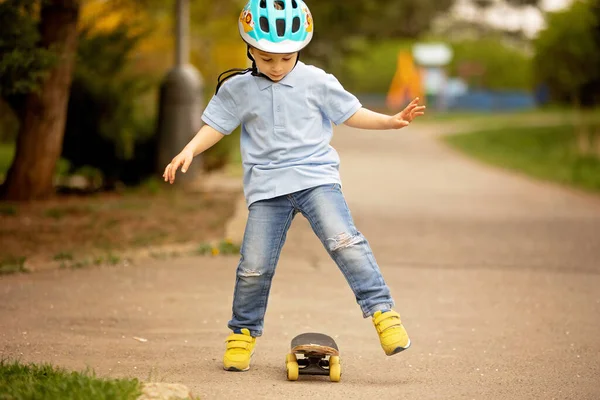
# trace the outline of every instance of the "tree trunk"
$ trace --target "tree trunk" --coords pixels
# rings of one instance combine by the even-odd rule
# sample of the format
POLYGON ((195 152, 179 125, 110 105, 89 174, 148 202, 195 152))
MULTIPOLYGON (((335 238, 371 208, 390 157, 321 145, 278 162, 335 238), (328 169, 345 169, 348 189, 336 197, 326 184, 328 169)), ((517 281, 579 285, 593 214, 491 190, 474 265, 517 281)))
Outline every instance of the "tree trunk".
POLYGON ((53 178, 56 165, 61 153, 66 119, 67 107, 75 60, 77 37, 77 25, 80 7, 79 0, 44 0, 42 4, 40 30, 42 41, 41 45, 54 50, 58 57, 57 63, 49 72, 48 76, 37 92, 29 94, 25 102, 25 107, 17 141, 15 158, 8 172, 3 191, 4 198, 8 200, 30 200, 48 198, 54 194, 53 178))
POLYGON ((590 146, 589 137, 583 115, 580 96, 576 93, 572 95, 573 117, 573 125, 575 134, 576 146, 578 153, 584 156, 590 154, 590 146))

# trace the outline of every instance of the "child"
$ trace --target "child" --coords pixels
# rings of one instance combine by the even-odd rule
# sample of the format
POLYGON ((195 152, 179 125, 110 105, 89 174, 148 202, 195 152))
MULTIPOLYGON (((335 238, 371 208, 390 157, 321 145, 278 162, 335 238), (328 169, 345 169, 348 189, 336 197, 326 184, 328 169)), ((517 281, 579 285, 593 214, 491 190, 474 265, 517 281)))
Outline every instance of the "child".
POLYGON ((239 28, 241 36, 248 45, 248 56, 254 64, 247 70, 239 70, 218 84, 216 93, 207 106, 202 117, 206 124, 165 169, 163 178, 173 184, 178 167, 185 173, 194 157, 208 149, 241 124, 241 148, 244 172, 244 191, 249 212, 237 269, 231 320, 227 325, 233 332, 228 336, 223 369, 230 371, 247 371, 257 338, 261 336, 271 283, 286 234, 295 215, 302 213, 346 278, 365 317, 371 317, 386 355, 393 355, 408 348, 411 342, 402 324, 398 313, 392 310, 394 303, 366 239, 356 228, 341 190, 338 153, 330 146, 332 123, 363 129, 399 129, 405 127, 416 117, 424 114, 425 106, 418 106, 418 97, 401 112, 393 116, 382 115, 363 108, 356 97, 346 91, 335 77, 317 68, 298 61, 299 51, 311 41, 314 24, 309 10, 302 0, 249 0, 240 17, 239 28))

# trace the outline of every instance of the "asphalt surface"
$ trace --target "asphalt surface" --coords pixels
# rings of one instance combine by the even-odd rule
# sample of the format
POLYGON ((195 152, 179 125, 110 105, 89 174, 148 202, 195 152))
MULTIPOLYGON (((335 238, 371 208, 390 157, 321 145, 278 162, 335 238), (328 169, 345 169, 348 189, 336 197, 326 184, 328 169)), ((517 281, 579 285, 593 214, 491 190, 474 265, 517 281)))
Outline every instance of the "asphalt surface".
MULTIPOLYGON (((259 338, 251 370, 242 374, 222 371, 221 363, 230 312, 237 257, 200 257, 71 271, 49 271, 0 278, 0 357, 39 362, 48 361, 71 369, 93 368, 99 376, 135 376, 145 381, 183 383, 203 399, 382 398, 401 399, 600 399, 600 198, 480 164, 454 152, 436 140, 436 129, 416 125, 398 132, 372 132, 337 128, 334 145, 341 154, 343 189, 359 230, 370 242, 414 345, 407 351, 388 358, 383 353, 370 320, 363 318, 346 281, 300 214, 295 218, 274 279, 263 337, 259 338), (334 383, 323 377, 301 377, 299 382, 287 382, 284 362, 292 336, 307 331, 325 332, 336 339, 341 350, 342 382, 334 383)), ((243 212, 232 226, 243 227, 243 212)))

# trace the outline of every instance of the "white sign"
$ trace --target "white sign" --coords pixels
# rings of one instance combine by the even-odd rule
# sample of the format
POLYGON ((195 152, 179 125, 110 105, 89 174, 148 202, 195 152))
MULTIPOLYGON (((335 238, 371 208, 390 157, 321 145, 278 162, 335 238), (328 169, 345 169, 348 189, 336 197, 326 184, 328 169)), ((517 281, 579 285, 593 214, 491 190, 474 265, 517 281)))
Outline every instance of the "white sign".
POLYGON ((453 55, 451 47, 443 43, 422 43, 413 45, 413 56, 417 64, 425 66, 443 66, 448 64, 451 60, 453 55))

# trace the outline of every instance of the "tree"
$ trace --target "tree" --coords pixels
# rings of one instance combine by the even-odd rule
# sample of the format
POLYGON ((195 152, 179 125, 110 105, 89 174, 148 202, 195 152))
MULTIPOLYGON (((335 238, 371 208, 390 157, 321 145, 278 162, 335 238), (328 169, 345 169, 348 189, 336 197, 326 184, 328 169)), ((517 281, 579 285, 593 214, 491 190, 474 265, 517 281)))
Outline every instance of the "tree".
POLYGON ((34 18, 37 0, 10 0, 0 3, 0 95, 17 114, 22 114, 25 98, 27 94, 38 89, 40 84, 47 75, 48 70, 56 61, 56 57, 51 50, 39 47, 40 36, 37 24, 34 18))
POLYGON ((313 1, 307 3, 313 15, 315 23, 315 31, 313 42, 301 53, 312 61, 336 73, 342 66, 344 56, 354 51, 357 42, 393 38, 410 38, 415 39, 428 30, 432 22, 437 15, 446 11, 452 6, 455 0, 389 0, 384 2, 357 0, 333 1, 313 1))
POLYGON ((148 144, 154 133, 154 119, 149 114, 147 105, 142 105, 143 101, 158 83, 152 75, 137 70, 132 61, 136 54, 140 40, 146 36, 146 32, 142 30, 132 32, 132 28, 126 23, 117 24, 114 29, 106 30, 93 29, 85 24, 82 17, 78 43, 77 60, 69 97, 67 118, 61 157, 68 161, 70 167, 68 172, 79 173, 86 170, 91 171, 90 167, 102 173, 103 181, 103 188, 111 187, 114 182, 135 183, 149 175, 152 171, 148 161, 155 153, 148 150, 148 144))
MULTIPOLYGON (((9 200, 29 200, 49 197, 53 192, 53 174, 61 151, 65 125, 68 96, 72 78, 77 40, 77 25, 80 8, 80 0, 43 0, 39 6, 39 42, 34 46, 42 52, 41 60, 46 52, 51 51, 54 55, 55 61, 46 71, 42 66, 37 70, 38 74, 32 74, 23 79, 31 84, 40 84, 37 89, 24 95, 16 108, 20 111, 20 125, 14 162, 8 172, 6 181, 3 187, 3 196, 9 200)), ((19 16, 24 12, 35 12, 35 2, 29 1, 24 2, 7 0, 3 4, 3 11, 12 9, 19 16), (31 8, 22 8, 22 3, 27 3, 31 8)), ((8 53, 8 57, 16 57, 20 50, 17 43, 13 43, 12 52, 8 53)))
POLYGON ((555 101, 570 104, 574 107, 575 127, 578 148, 581 153, 600 155, 600 127, 589 126, 583 117, 582 108, 600 104, 600 6, 598 0, 584 0, 575 2, 568 10, 548 14, 547 28, 541 32, 535 43, 535 67, 536 77, 539 82, 548 86, 555 101))
POLYGON ((554 99, 560 102, 567 102, 577 106, 589 106, 600 103, 600 14, 598 0, 584 0, 575 2, 569 9, 548 14, 547 28, 541 31, 534 43, 535 51, 535 73, 538 82, 548 85, 553 95, 554 99))
POLYGON ((510 5, 518 7, 526 7, 530 6, 536 8, 541 11, 541 7, 540 6, 541 0, 506 0, 504 1, 510 5))

